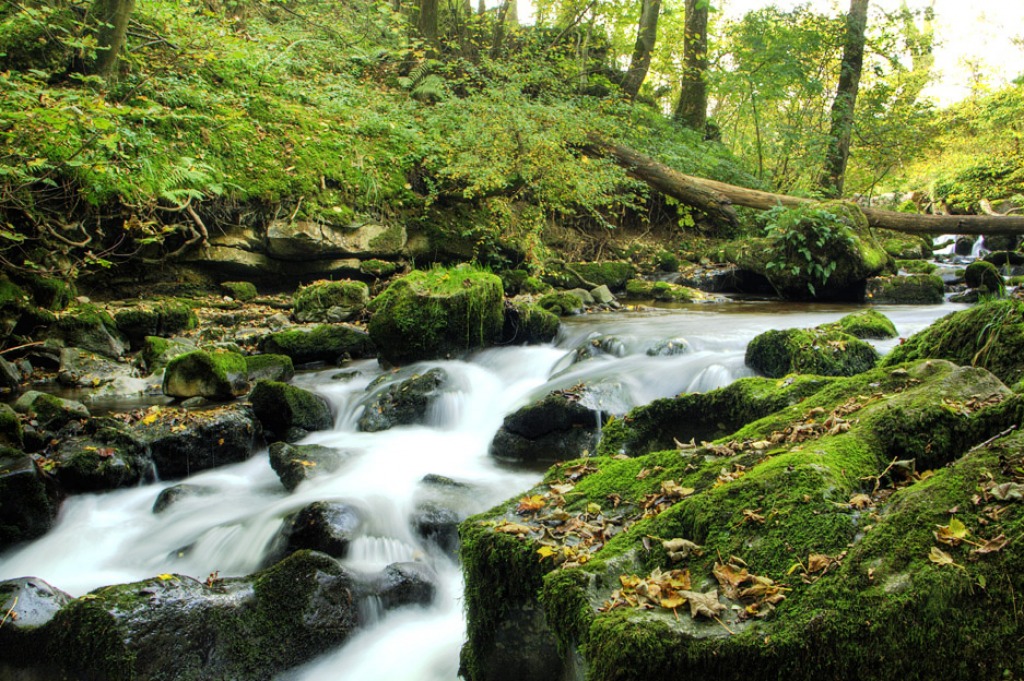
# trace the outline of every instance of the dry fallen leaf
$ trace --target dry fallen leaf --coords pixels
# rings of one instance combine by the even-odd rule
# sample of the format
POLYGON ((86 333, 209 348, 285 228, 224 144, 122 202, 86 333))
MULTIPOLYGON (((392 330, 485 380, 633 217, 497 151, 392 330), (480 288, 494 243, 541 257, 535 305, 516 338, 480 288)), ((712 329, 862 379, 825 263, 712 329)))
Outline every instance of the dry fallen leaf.
POLYGON ((703 593, 688 591, 681 591, 680 593, 689 603, 692 617, 696 617, 700 615, 713 619, 726 609, 725 605, 719 602, 718 597, 718 590, 715 588, 707 592, 703 593))
POLYGON ((938 529, 932 533, 938 542, 951 546, 957 546, 969 536, 969 531, 963 523, 954 517, 950 519, 949 525, 937 525, 938 529))

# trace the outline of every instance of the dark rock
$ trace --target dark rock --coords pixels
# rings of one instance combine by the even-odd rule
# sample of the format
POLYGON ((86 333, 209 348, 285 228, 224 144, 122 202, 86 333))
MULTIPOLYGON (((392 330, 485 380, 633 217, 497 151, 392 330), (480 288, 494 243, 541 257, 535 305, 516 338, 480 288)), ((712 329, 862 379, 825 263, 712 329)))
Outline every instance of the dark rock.
POLYGON ((503 329, 501 343, 506 344, 526 344, 547 343, 553 341, 557 334, 560 322, 558 316, 529 301, 505 301, 503 329))
MULTIPOLYGON (((0 650, 4 651, 0 665, 0 678, 18 680, 22 678, 31 679, 28 672, 24 678, 9 668, 5 670, 5 664, 17 666, 28 665, 46 658, 46 627, 61 609, 73 600, 71 596, 36 577, 21 577, 0 582, 0 618, 4 619, 0 630, 0 650)), ((49 678, 57 678, 55 674, 49 678)))
POLYGON ((850 376, 872 369, 880 359, 877 351, 867 343, 841 331, 820 329, 807 329, 770 330, 755 337, 748 345, 745 356, 746 365, 764 375, 773 378, 780 378, 791 373, 812 374, 826 376, 850 376))
POLYGON ((420 375, 416 375, 388 386, 371 397, 358 421, 359 430, 365 432, 376 432, 386 430, 396 426, 420 424, 425 422, 430 404, 441 394, 448 379, 447 373, 443 369, 434 368, 420 375))
POLYGON ((599 435, 599 422, 607 421, 608 415, 581 405, 579 394, 566 391, 557 391, 506 416, 490 446, 490 454, 496 458, 520 462, 557 461, 575 458, 595 449, 599 435))
POLYGON ((122 356, 128 348, 126 340, 117 329, 116 324, 107 312, 94 305, 88 304, 79 304, 62 315, 50 329, 48 336, 62 342, 67 346, 75 347, 109 357, 117 358, 122 356))
POLYGON ((69 424, 56 435, 57 444, 54 450, 48 453, 48 457, 56 462, 54 473, 61 487, 72 492, 87 492, 102 491, 131 486, 152 480, 154 476, 153 465, 146 445, 140 441, 121 422, 104 418, 92 418, 83 427, 73 422, 69 424))
POLYGON ((382 606, 386 610, 408 605, 429 605, 434 599, 437 589, 437 574, 425 564, 416 562, 400 562, 388 565, 377 577, 375 587, 382 606))
POLYGON ((22 379, 22 373, 16 365, 0 357, 0 388, 15 389, 20 386, 22 379))
POLYGON ((205 410, 186 411, 169 408, 152 413, 155 418, 147 417, 135 425, 135 436, 149 446, 151 458, 161 479, 166 480, 187 477, 200 471, 246 460, 254 453, 261 427, 251 408, 247 405, 233 404, 205 410))
POLYGON ((1005 284, 1002 276, 995 265, 987 261, 975 261, 967 266, 964 272, 964 278, 966 285, 970 288, 979 290, 990 295, 1001 296, 1005 294, 1005 284))
POLYGON ((293 313, 296 320, 301 323, 310 322, 327 322, 334 323, 347 321, 355 317, 365 309, 369 301, 369 288, 364 282, 346 280, 344 281, 318 281, 299 289, 294 296, 293 313))
POLYGON ((369 304, 372 315, 368 328, 374 343, 387 361, 397 364, 447 357, 494 344, 500 340, 503 326, 504 295, 501 281, 496 275, 465 267, 425 271, 419 270, 394 281, 369 304))
POLYGON ((314 502, 285 519, 282 529, 282 537, 286 552, 291 553, 305 549, 321 552, 336 558, 345 558, 351 541, 358 536, 363 520, 360 511, 351 505, 339 502, 314 502))
POLYGON ((140 582, 98 589, 85 598, 76 600, 56 615, 52 647, 69 678, 117 680, 130 679, 230 679, 238 681, 263 680, 342 644, 355 630, 359 623, 352 576, 327 555, 304 551, 250 577, 227 579, 207 585, 184 575, 162 576, 140 582))
POLYGON ((348 458, 348 454, 340 450, 317 444, 295 445, 284 442, 275 442, 269 446, 269 459, 271 466, 278 475, 285 488, 291 492, 303 481, 338 470, 348 458))
POLYGON ((262 380, 267 380, 285 382, 291 381, 294 376, 294 367, 291 358, 285 355, 265 354, 245 356, 248 380, 253 383, 262 380))
MULTIPOLYGON (((988 250, 994 253, 999 252, 1012 252, 1017 248, 1020 243, 1020 237, 1017 235, 984 235, 982 238, 984 247, 988 250)), ((1017 264, 1024 264, 1024 259, 1022 262, 1017 264)))
POLYGON ((272 381, 259 381, 249 396, 254 412, 270 438, 271 433, 278 439, 291 428, 299 428, 305 431, 313 431, 331 429, 334 423, 330 405, 324 397, 303 389, 284 383, 272 381))
POLYGON ((262 352, 289 356, 295 364, 306 364, 319 361, 337 364, 346 359, 356 359, 376 356, 376 349, 368 333, 359 328, 342 324, 319 325, 311 329, 293 329, 274 333, 261 340, 260 347, 262 352))
POLYGON ((458 524, 478 510, 476 491, 474 487, 440 475, 430 474, 422 479, 415 496, 415 506, 411 519, 412 527, 420 537, 434 544, 449 556, 456 557, 459 545, 458 524))
POLYGON ((972 254, 977 237, 957 236, 955 241, 954 252, 956 255, 963 256, 968 256, 972 254))
POLYGON ((878 304, 938 304, 944 302, 944 288, 942 279, 938 275, 912 274, 905 276, 895 275, 891 276, 873 277, 867 281, 865 296, 866 300, 878 304))
POLYGON ((218 350, 208 351, 198 350, 173 358, 166 366, 163 381, 163 392, 169 396, 179 398, 202 397, 216 401, 227 401, 248 393, 247 368, 244 356, 227 350, 218 350))
POLYGON ((185 483, 179 483, 166 488, 159 493, 152 508, 153 514, 160 514, 181 500, 198 496, 206 496, 213 493, 213 488, 200 485, 185 483))
POLYGON ((13 408, 9 405, 4 403, 0 403, 0 446, 20 448, 24 445, 23 427, 17 414, 13 408))
POLYGON ((46 486, 32 457, 16 449, 0 446, 0 551, 14 544, 38 538, 51 528, 58 509, 48 496, 46 486))
POLYGON ((27 391, 20 396, 13 406, 16 411, 26 414, 38 423, 39 427, 48 430, 56 431, 71 421, 90 418, 90 414, 88 409, 81 403, 37 391, 27 391))
POLYGON ((118 310, 113 317, 119 331, 129 339, 133 348, 141 348, 146 336, 167 336, 196 328, 199 320, 191 304, 185 301, 169 299, 154 303, 141 303, 118 310))
POLYGON ((576 348, 574 352, 574 361, 582 361, 605 355, 619 358, 624 357, 627 353, 626 345, 623 340, 615 336, 600 336, 590 339, 576 348))

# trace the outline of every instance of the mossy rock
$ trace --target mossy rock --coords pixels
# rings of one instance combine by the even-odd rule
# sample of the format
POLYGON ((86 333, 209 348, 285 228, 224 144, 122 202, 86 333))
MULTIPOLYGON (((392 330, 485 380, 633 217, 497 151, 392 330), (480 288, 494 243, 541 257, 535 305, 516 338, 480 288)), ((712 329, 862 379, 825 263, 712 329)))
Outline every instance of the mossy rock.
POLYGON ((191 303, 182 300, 168 299, 155 303, 139 304, 116 311, 113 317, 119 331, 125 335, 136 349, 142 347, 146 336, 168 336, 197 328, 198 318, 191 303))
POLYGON ((334 323, 348 321, 364 310, 369 302, 369 288, 364 282, 345 280, 343 281, 319 281, 300 288, 296 293, 293 300, 293 313, 296 321, 303 323, 308 322, 329 322, 334 323))
POLYGON ((944 302, 944 285, 942 280, 939 276, 932 274, 912 274, 905 276, 894 275, 888 276, 874 277, 868 280, 865 295, 866 300, 878 304, 939 304, 944 302))
POLYGON ((58 443, 49 456, 56 464, 53 473, 62 489, 69 492, 98 492, 133 486, 154 480, 154 469, 148 446, 121 422, 113 419, 93 417, 78 429, 73 424, 61 431, 56 439, 58 443))
POLYGON ((269 354, 259 354, 245 357, 248 380, 252 383, 262 380, 268 380, 286 382, 291 381, 294 376, 294 367, 291 358, 285 355, 269 354))
POLYGON ((588 288, 605 285, 612 291, 622 291, 625 287, 626 283, 636 275, 636 268, 632 263, 621 261, 606 261, 600 262, 575 263, 571 266, 573 270, 583 277, 586 281, 576 282, 584 285, 588 288))
POLYGON ((147 369, 151 374, 165 367, 170 360, 198 349, 193 343, 185 340, 173 338, 165 338, 157 336, 146 336, 143 342, 140 355, 147 369))
POLYGON ((139 423, 135 424, 135 436, 149 447, 150 455, 161 481, 187 477, 202 471, 246 460, 252 456, 261 433, 259 423, 250 407, 243 404, 232 404, 204 410, 154 409, 139 423))
POLYGON ((791 373, 813 374, 825 376, 849 376, 869 370, 877 364, 880 356, 872 346, 842 331, 819 328, 815 329, 801 329, 771 330, 758 335, 746 346, 745 363, 751 368, 768 377, 779 378, 791 373))
POLYGON ((0 552, 15 544, 38 538, 50 529, 56 516, 57 504, 51 500, 41 474, 32 457, 16 448, 0 445, 0 552))
POLYGON ((378 390, 368 400, 358 421, 358 429, 363 432, 377 432, 390 429, 397 426, 420 424, 425 423, 431 404, 441 396, 449 379, 447 372, 439 368, 433 368, 421 374, 415 374, 378 390))
POLYGON ((296 429, 307 432, 332 428, 334 422, 330 406, 325 398, 309 391, 285 383, 264 380, 258 382, 250 395, 253 410, 265 429, 274 440, 293 439, 289 434, 296 429))
POLYGON ((23 446, 24 442, 22 425, 16 411, 9 405, 4 403, 0 403, 0 446, 19 448, 23 446))
POLYGON ((584 308, 583 300, 578 296, 569 292, 553 292, 543 296, 537 301, 537 305, 542 309, 558 316, 570 316, 578 314, 582 312, 584 308))
POLYGON ((965 282, 969 288, 982 290, 986 294, 1000 297, 1005 295, 1005 284, 1002 276, 996 266, 989 262, 983 261, 974 261, 967 266, 964 273, 965 282))
POLYGON ((4 659, 0 666, 6 678, 21 679, 60 679, 60 671, 55 668, 34 669, 23 676, 13 669, 36 666, 39 660, 47 659, 47 626, 61 609, 73 600, 71 596, 55 588, 43 580, 35 577, 22 577, 0 581, 0 610, 8 614, 0 631, 0 646, 4 651, 4 659))
POLYGON ((601 426, 610 418, 609 413, 584 405, 585 388, 577 391, 555 391, 507 415, 490 444, 489 453, 497 459, 519 463, 551 462, 581 457, 595 450, 600 434, 601 426))
POLYGON ((393 275, 401 269, 400 265, 396 263, 377 259, 368 259, 360 262, 359 269, 360 273, 378 279, 385 279, 393 275))
POLYGON ((258 295, 258 291, 255 285, 250 282, 244 281, 227 281, 220 284, 221 288, 231 297, 236 300, 242 302, 247 302, 255 299, 258 295))
POLYGON ((346 359, 356 359, 376 356, 376 348, 369 334, 358 327, 342 324, 317 325, 311 329, 292 329, 271 334, 261 341, 260 348, 263 353, 286 355, 296 364, 306 364, 315 362, 340 363, 346 359))
POLYGON ((30 391, 22 394, 14 404, 14 410, 27 415, 35 420, 40 428, 50 431, 59 430, 72 421, 90 418, 90 412, 82 403, 39 391, 30 391))
POLYGON ((557 335, 560 324, 558 316, 537 304, 524 300, 506 301, 504 313, 503 331, 501 340, 502 344, 527 344, 548 343, 553 341, 557 335))
MULTIPOLYGON (((950 509, 973 509, 979 483, 1001 495, 1024 494, 1024 487, 1006 467, 986 478, 1003 461, 1024 461, 1024 437, 1001 455, 991 450, 1006 439, 973 448, 1020 419, 1024 404, 987 371, 936 361, 826 381, 818 391, 713 443, 619 459, 604 456, 553 466, 540 485, 461 525, 469 640, 463 651, 463 675, 474 680, 559 678, 568 669, 587 668, 587 679, 634 681, 675 678, 776 679, 867 678, 887 681, 896 667, 900 678, 998 678, 1004 669, 1021 670, 1021 651, 1009 643, 1017 634, 1012 603, 1023 582, 1024 552, 1004 543, 1000 550, 968 562, 971 544, 949 547, 936 542, 936 526, 950 526, 950 509), (628 580, 661 579, 673 569, 686 571, 691 591, 703 593, 718 618, 691 614, 691 605, 650 600, 651 609, 633 608, 615 594, 631 591, 628 580), (662 540, 692 540, 701 550, 672 555, 662 540), (964 629, 983 640, 939 650, 964 629), (926 476, 892 463, 913 452, 926 476), (591 541, 572 529, 580 521, 599 528, 599 539, 591 541), (932 561, 933 548, 944 548, 960 567, 932 561), (986 599, 978 600, 979 578, 987 587, 986 599), (765 593, 772 592, 783 597, 770 604, 765 593)), ((979 522, 974 512, 959 512, 974 540, 996 544, 1024 530, 1024 502, 993 502, 1006 514, 996 527, 979 522)))
POLYGON ((495 275, 464 266, 413 272, 391 283, 370 305, 372 316, 368 327, 371 338, 386 360, 399 364, 456 355, 469 350, 490 346, 500 340, 503 326, 503 291, 501 280, 495 275))
POLYGON ((164 394, 181 399, 200 397, 216 401, 228 401, 245 394, 249 391, 248 370, 245 357, 234 352, 218 349, 209 351, 196 350, 174 358, 166 365, 162 387, 164 394))
POLYGON ((847 315, 833 323, 820 325, 819 329, 838 330, 860 339, 887 339, 896 338, 898 334, 894 324, 883 314, 875 310, 869 309, 847 315))
POLYGON ((626 283, 625 290, 627 297, 635 299, 651 299, 663 302, 697 302, 707 300, 707 295, 696 289, 689 287, 662 281, 649 281, 641 279, 631 279, 626 283))
POLYGON ((61 314, 48 332, 48 336, 69 346, 115 358, 121 357, 127 349, 127 343, 110 314, 103 309, 93 304, 76 304, 61 314))
POLYGON ((30 293, 35 304, 40 307, 52 311, 62 311, 70 305, 78 294, 75 284, 70 281, 35 275, 30 275, 23 278, 24 286, 30 293))
POLYGON ((992 372, 1008 385, 1014 386, 1024 379, 1024 302, 1016 300, 1001 300, 982 303, 971 308, 946 315, 893 349, 882 361, 882 366, 893 366, 904 362, 928 358, 949 360, 961 364, 982 367, 992 372))
POLYGON ((875 230, 877 238, 887 253, 896 260, 922 260, 932 257, 932 243, 925 237, 910 235, 890 230, 875 230))
POLYGON ((934 274, 938 268, 938 264, 924 260, 918 260, 908 259, 906 260, 896 260, 896 266, 898 270, 906 274, 934 274))
POLYGON ((359 619, 355 584, 352 576, 326 555, 303 550, 268 569, 248 577, 226 579, 210 585, 183 575, 163 575, 140 582, 101 588, 61 609, 52 624, 52 653, 70 677, 122 681, 133 679, 233 679, 244 681, 270 678, 276 673, 306 661, 344 642, 356 629, 359 619))

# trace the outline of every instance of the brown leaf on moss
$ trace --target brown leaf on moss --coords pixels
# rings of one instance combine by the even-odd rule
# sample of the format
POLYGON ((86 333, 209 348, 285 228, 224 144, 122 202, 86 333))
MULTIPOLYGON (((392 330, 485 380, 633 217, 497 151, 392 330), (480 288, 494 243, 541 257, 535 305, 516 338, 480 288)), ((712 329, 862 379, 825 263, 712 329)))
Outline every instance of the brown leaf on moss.
POLYGON ((520 499, 516 509, 516 513, 522 515, 536 512, 543 508, 546 504, 545 499, 540 495, 533 495, 531 496, 525 496, 520 499))
POLYGON ((870 507, 874 505, 870 496, 866 494, 860 493, 852 496, 848 503, 853 508, 862 510, 870 507))
POLYGON ((678 538, 663 541, 662 544, 668 554, 669 558, 674 562, 678 562, 687 558, 691 555, 698 556, 703 555, 703 548, 699 545, 689 540, 678 538))
POLYGON ((971 555, 985 555, 1001 551, 1009 544, 1009 540, 1003 533, 996 537, 988 540, 984 540, 982 544, 971 550, 971 555))
POLYGON ((938 525, 937 530, 933 532, 935 537, 938 542, 951 546, 957 546, 965 540, 969 535, 969 531, 961 521, 954 517, 950 519, 949 525, 938 525))
POLYGON ((685 597, 690 606, 691 616, 695 618, 698 616, 702 616, 713 619, 717 618, 718 614, 726 610, 726 606, 719 601, 717 588, 715 588, 703 593, 690 591, 683 591, 679 593, 685 597))

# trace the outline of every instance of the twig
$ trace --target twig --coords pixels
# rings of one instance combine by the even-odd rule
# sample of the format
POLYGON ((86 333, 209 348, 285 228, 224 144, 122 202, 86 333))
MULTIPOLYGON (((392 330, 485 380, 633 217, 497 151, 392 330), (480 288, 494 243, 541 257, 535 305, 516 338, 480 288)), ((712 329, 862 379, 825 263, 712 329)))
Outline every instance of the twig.
POLYGON ((294 222, 296 216, 299 211, 302 202, 305 196, 299 196, 296 206, 294 210, 289 218, 288 222, 290 223, 294 222))
POLYGON ((209 237, 207 229, 200 217, 190 205, 186 205, 185 209, 194 221, 202 237, 203 244, 207 241, 209 237))
POLYGON ((731 635, 735 635, 735 632, 730 629, 721 619, 716 616, 714 618, 722 627, 724 629, 731 635))
POLYGON ((867 476, 860 479, 866 481, 874 479, 874 487, 872 493, 873 495, 880 488, 881 478, 885 476, 899 460, 898 457, 894 457, 887 467, 878 475, 867 476))
POLYGON ((1007 436, 1017 429, 1017 425, 1014 424, 983 442, 971 448, 967 453, 969 454, 977 450, 985 447, 997 440, 1007 436))
POLYGON ((46 341, 38 341, 0 350, 0 355, 19 350, 31 347, 40 346, 44 345, 46 341))
POLYGON ((0 621, 0 628, 6 623, 7 619, 13 615, 18 602, 18 596, 15 596, 12 604, 10 608, 0 621))

